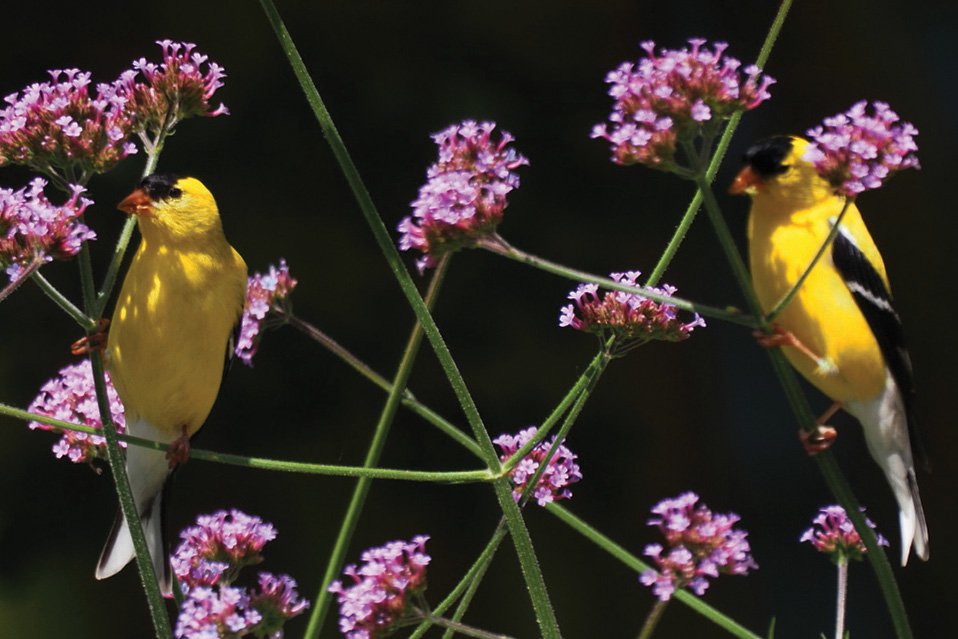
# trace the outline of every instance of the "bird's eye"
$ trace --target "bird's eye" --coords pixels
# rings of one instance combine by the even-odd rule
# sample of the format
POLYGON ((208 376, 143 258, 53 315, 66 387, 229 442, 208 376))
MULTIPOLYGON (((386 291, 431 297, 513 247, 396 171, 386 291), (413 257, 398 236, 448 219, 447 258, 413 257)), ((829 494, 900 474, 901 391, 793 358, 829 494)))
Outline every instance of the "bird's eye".
POLYGON ((179 199, 182 195, 181 189, 175 187, 171 187, 167 195, 170 199, 179 199))

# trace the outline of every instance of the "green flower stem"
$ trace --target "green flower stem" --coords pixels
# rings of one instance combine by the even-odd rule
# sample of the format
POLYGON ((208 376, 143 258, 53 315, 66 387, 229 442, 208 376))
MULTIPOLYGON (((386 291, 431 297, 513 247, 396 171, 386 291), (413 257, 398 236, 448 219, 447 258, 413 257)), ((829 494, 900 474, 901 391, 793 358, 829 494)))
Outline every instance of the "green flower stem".
MULTIPOLYGON (((286 322, 321 344, 368 380, 388 393, 392 391, 392 384, 386 379, 329 336, 311 324, 291 313, 285 316, 286 322)), ((457 427, 417 400, 411 391, 407 388, 402 391, 402 404, 458 443, 480 459, 484 459, 477 444, 457 427)))
POLYGON ((463 624, 453 620, 443 618, 430 613, 421 614, 425 620, 430 623, 438 626, 447 628, 447 633, 454 633, 478 639, 512 639, 508 636, 489 632, 463 624))
POLYGON ((507 459, 502 464, 502 475, 508 475, 532 449, 544 440, 561 417, 587 387, 590 393, 599 376, 608 363, 608 357, 604 352, 600 352, 595 357, 570 390, 552 412, 540 426, 534 436, 507 459))
MULTIPOLYGON (((452 619, 459 620, 464 612, 463 602, 468 604, 479 585, 507 531, 505 519, 501 519, 488 543, 472 565, 459 582, 453 589, 433 610, 433 615, 442 615, 462 596, 462 600, 452 619)), ((424 620, 409 637, 409 639, 419 639, 433 624, 428 620, 424 620)))
POLYGON ((772 322, 783 312, 802 286, 813 269, 820 260, 826 251, 832 244, 839 231, 842 222, 850 206, 854 202, 854 198, 846 198, 844 205, 839 215, 822 245, 816 253, 809 265, 788 292, 773 307, 765 316, 766 322, 772 322))
POLYGON ((639 639, 650 639, 670 600, 657 600, 650 611, 637 638, 639 639))
POLYGON ((511 245, 499 236, 479 240, 477 246, 499 255, 574 281, 580 281, 596 283, 604 288, 632 293, 637 293, 654 301, 667 303, 684 310, 698 313, 703 316, 718 319, 756 329, 759 324, 755 317, 744 315, 739 311, 720 308, 696 303, 676 297, 670 297, 644 287, 631 286, 617 282, 611 279, 564 266, 530 254, 511 245))
MULTIPOLYGON (((408 301, 435 353, 463 410, 490 471, 499 474, 501 467, 496 452, 462 376, 445 343, 398 253, 324 104, 272 0, 259 0, 282 48, 285 53, 327 140, 334 155, 338 161, 377 243, 408 301)), ((512 498, 507 479, 494 483, 497 498, 506 518, 542 634, 545 639, 556 639, 561 636, 529 535, 519 510, 512 498)))
MULTIPOLYGON (((547 506, 546 510, 571 527, 583 536, 620 561, 636 573, 651 569, 649 565, 560 505, 552 503, 547 506)), ((742 626, 738 622, 715 609, 690 592, 680 588, 673 593, 673 597, 733 635, 742 639, 761 639, 761 637, 742 626)))
POLYGON ((848 578, 848 562, 846 558, 841 557, 837 565, 837 585, 836 622, 835 639, 843 639, 844 633, 848 578))
MULTIPOLYGON (((326 589, 343 567, 348 548, 372 484, 372 478, 361 477, 355 487, 335 543, 327 564, 304 637, 318 637, 334 597, 326 589)), ((364 462, 364 467, 372 468, 377 465, 385 445, 388 434, 419 351, 423 335, 421 324, 416 323, 411 331, 394 380, 378 422, 364 462)), ((437 267, 429 286, 425 302, 427 309, 434 304, 449 264, 449 257, 442 259, 437 267)))
MULTIPOLYGON (((833 495, 839 503, 847 512, 868 550, 867 556, 881 588, 898 639, 910 639, 912 635, 904 605, 887 556, 878 543, 874 531, 867 525, 859 509, 859 504, 840 468, 829 450, 814 456, 823 476, 833 495)), ((762 329, 768 332, 769 326, 762 315, 747 270, 722 215, 710 186, 701 175, 696 181, 703 193, 706 210, 753 315, 761 318, 762 329)), ((800 427, 808 432, 816 428, 816 420, 799 386, 793 370, 779 348, 769 349, 774 369, 785 392, 800 427)))
POLYGON ((47 296, 72 318, 83 328, 88 331, 94 330, 97 326, 97 323, 78 308, 57 289, 39 272, 35 271, 30 276, 33 280, 47 296))
POLYGON ((32 261, 27 266, 22 268, 18 276, 7 283, 0 291, 0 303, 4 300, 19 288, 25 281, 33 276, 38 274, 38 269, 43 263, 43 257, 38 255, 34 257, 32 261))

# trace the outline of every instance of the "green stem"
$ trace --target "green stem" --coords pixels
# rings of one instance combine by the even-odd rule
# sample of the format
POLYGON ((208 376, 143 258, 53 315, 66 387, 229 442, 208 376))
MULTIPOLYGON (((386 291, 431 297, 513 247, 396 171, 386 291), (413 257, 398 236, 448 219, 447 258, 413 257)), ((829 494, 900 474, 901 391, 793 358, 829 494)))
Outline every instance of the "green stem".
MULTIPOLYGON (((341 345, 323 332, 311 324, 291 313, 285 316, 287 323, 317 341, 367 379, 380 388, 388 393, 392 391, 392 384, 386 379, 341 345)), ((480 459, 484 459, 477 444, 458 428, 417 400, 408 388, 403 390, 401 403, 407 408, 421 417, 458 443, 480 459)))
POLYGON ((446 630, 450 637, 453 632, 478 639, 512 639, 506 635, 493 633, 469 626, 453 620, 443 618, 431 613, 420 613, 425 622, 448 629, 446 630))
POLYGON ((820 260, 826 251, 832 244, 840 229, 840 226, 850 206, 853 202, 855 198, 846 198, 845 202, 842 209, 825 240, 816 253, 809 265, 791 288, 771 310, 766 314, 765 318, 767 322, 773 322, 785 309, 792 300, 806 280, 811 272, 820 260))
POLYGON ((88 317, 57 289, 39 272, 35 272, 30 276, 33 280, 47 296, 72 318, 83 328, 89 331, 95 329, 97 325, 96 321, 88 317))
POLYGON ((629 286, 604 277, 570 268, 530 254, 509 244, 500 236, 480 240, 477 246, 499 255, 574 281, 580 281, 596 283, 604 288, 632 293, 637 293, 654 301, 667 303, 684 310, 698 313, 703 316, 719 319, 752 328, 758 326, 758 321, 753 317, 747 316, 736 310, 729 310, 696 303, 676 297, 671 297, 645 287, 629 286))
MULTIPOLYGON (((305 638, 318 637, 333 599, 327 588, 342 568, 354 532, 372 484, 372 478, 363 477, 357 482, 324 573, 305 634, 305 638)), ((390 386, 390 390, 364 461, 364 467, 371 468, 378 464, 391 426, 420 348, 424 331, 418 322, 413 328, 409 337, 394 380, 390 386)), ((449 263, 448 257, 441 260, 430 283, 425 303, 428 309, 434 304, 449 263)))
POLYGON ((835 639, 843 639, 845 622, 845 615, 847 595, 848 577, 848 561, 844 558, 840 558, 837 568, 836 619, 835 639))
POLYGON ((657 600, 648 614, 638 637, 638 639, 650 639, 670 600, 657 600))
MULTIPOLYGON (((552 503, 547 506, 546 510, 571 527, 584 537, 637 573, 652 569, 649 565, 560 505, 552 503)), ((733 635, 742 639, 761 639, 761 637, 742 626, 738 622, 715 609, 690 592, 682 589, 673 592, 673 597, 733 635)))
POLYGON ((14 292, 28 279, 38 274, 38 268, 43 264, 43 260, 42 256, 36 256, 27 266, 22 268, 20 272, 16 278, 10 280, 0 291, 0 303, 14 292))
MULTIPOLYGON (((259 0, 297 79, 344 174, 363 215, 378 245, 424 331, 461 406, 489 470, 497 474, 501 468, 497 454, 463 378, 430 313, 426 307, 387 230, 291 38, 289 33, 271 0, 259 0)), ((530 539, 520 512, 512 498, 508 480, 503 479, 494 484, 497 498, 506 518, 540 628, 545 639, 556 639, 561 636, 530 539)))

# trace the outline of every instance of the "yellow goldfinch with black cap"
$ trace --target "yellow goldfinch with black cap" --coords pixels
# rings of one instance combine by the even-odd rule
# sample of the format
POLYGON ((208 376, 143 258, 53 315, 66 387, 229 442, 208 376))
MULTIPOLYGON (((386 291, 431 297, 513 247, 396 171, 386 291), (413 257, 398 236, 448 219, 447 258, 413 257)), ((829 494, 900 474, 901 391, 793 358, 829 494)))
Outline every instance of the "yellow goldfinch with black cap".
MULTIPOLYGON (((894 309, 883 261, 854 202, 849 203, 832 246, 826 251, 792 299, 776 319, 776 334, 765 345, 781 345, 788 360, 803 376, 836 403, 819 421, 825 448, 834 436, 834 431, 823 424, 840 407, 855 417, 862 424, 870 453, 883 470, 898 503, 902 543, 901 563, 905 566, 912 546, 923 561, 929 557, 928 532, 918 491, 911 441, 918 445, 912 408, 913 384, 910 359, 905 348, 901 324, 894 309)), ((748 227, 751 272, 756 294, 766 314, 794 287, 822 246, 846 204, 846 197, 820 175, 807 155, 809 142, 800 137, 770 137, 752 146, 744 155, 745 164, 729 190, 734 194, 748 193, 752 201, 748 227)))
MULTIPOLYGON (((170 574, 163 535, 162 493, 172 468, 186 457, 189 439, 203 424, 212 408, 224 374, 224 365, 232 354, 231 335, 241 315, 247 281, 247 264, 225 238, 216 202, 207 188, 195 178, 156 174, 146 178, 117 208, 136 217, 142 238, 122 286, 110 326, 107 348, 107 360, 112 380, 124 405, 128 434, 172 444, 169 453, 131 445, 126 449, 126 469, 162 590, 170 593, 170 574)), ((135 556, 130 531, 119 514, 95 570, 97 579, 107 578, 122 569, 135 556)))

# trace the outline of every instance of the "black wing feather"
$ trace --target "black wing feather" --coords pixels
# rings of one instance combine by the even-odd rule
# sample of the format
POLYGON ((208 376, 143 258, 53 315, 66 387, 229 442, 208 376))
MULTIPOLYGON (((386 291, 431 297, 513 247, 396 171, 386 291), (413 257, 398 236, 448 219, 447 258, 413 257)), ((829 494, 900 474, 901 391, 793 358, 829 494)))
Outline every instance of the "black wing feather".
POLYGON ((915 393, 911 360, 905 345, 903 330, 900 319, 894 309, 890 293, 879 273, 868 261, 852 239, 841 229, 834 241, 832 252, 833 263, 845 282, 878 342, 881 352, 902 396, 905 407, 911 445, 920 464, 927 467, 926 455, 917 431, 917 424, 914 413, 914 401, 915 393))

